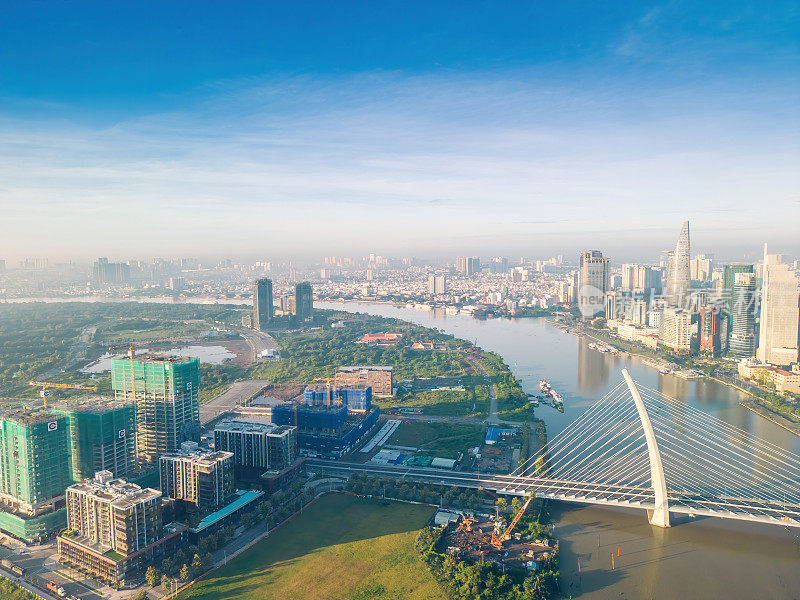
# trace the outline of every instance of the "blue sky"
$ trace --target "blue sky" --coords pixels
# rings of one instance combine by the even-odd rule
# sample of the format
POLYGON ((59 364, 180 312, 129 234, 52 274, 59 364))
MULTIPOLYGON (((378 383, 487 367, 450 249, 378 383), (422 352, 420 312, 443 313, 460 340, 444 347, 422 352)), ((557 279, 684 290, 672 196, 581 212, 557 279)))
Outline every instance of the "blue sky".
POLYGON ((729 256, 757 255, 764 240, 775 250, 798 256, 800 216, 800 10, 795 3, 493 2, 160 2, 22 2, 0 8, 0 199, 3 218, 0 257, 49 256, 273 256, 378 253, 442 257, 461 252, 538 256, 598 248, 619 259, 650 258, 673 242, 683 219, 691 219, 694 249, 729 256))

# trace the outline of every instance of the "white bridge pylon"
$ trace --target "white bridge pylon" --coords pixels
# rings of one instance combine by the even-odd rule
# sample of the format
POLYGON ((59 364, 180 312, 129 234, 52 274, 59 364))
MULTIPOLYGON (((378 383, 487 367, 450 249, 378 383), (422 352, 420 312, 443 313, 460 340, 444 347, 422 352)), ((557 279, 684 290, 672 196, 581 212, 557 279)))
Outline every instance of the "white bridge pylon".
POLYGON ((635 383, 626 369, 622 369, 622 374, 634 401, 642 426, 646 441, 649 459, 651 480, 654 493, 654 509, 649 523, 662 527, 670 527, 667 491, 663 465, 652 425, 640 394, 635 383))
POLYGON ((727 518, 800 527, 800 459, 790 451, 753 435, 692 406, 634 382, 626 369, 621 382, 508 476, 495 476, 493 484, 502 493, 535 494, 539 497, 593 504, 643 508, 651 512, 650 523, 661 527, 670 527, 670 513, 727 518))

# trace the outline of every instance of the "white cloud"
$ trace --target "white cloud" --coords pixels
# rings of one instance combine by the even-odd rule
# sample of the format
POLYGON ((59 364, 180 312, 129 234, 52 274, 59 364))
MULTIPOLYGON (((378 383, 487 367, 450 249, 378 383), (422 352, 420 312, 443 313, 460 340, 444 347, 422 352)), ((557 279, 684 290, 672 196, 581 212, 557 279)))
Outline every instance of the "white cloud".
POLYGON ((788 99, 784 93, 756 97, 727 89, 635 88, 608 81, 578 86, 534 72, 406 77, 391 72, 336 79, 253 79, 209 85, 185 110, 125 120, 108 127, 81 126, 62 121, 32 123, 8 118, 1 124, 0 205, 3 216, 3 252, 13 255, 51 253, 131 255, 268 252, 325 252, 348 246, 354 251, 381 244, 385 251, 433 251, 448 244, 481 243, 499 248, 538 243, 589 244, 598 231, 615 235, 635 227, 657 231, 690 217, 698 228, 742 222, 774 228, 774 216, 763 207, 784 211, 787 234, 800 215, 796 201, 798 140, 773 113, 788 99))

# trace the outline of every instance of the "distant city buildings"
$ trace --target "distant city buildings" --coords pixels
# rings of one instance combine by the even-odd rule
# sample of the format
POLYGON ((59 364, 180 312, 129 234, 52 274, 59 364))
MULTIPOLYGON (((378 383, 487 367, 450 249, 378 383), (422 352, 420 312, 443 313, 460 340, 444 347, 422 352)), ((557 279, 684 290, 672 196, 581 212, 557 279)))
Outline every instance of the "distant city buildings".
POLYGON ((690 277, 692 281, 697 281, 702 282, 710 280, 713 270, 713 255, 697 254, 690 262, 690 277))
POLYGON ((273 289, 272 280, 267 278, 263 278, 255 281, 253 292, 253 328, 264 332, 268 328, 273 316, 273 289))
POLYGON ((123 284, 130 282, 130 265, 123 263, 110 263, 107 258, 103 257, 98 259, 93 266, 93 279, 98 285, 123 284))
POLYGON ((469 277, 477 273, 480 269, 480 261, 479 257, 475 256, 473 257, 458 257, 456 260, 456 268, 457 272, 464 276, 469 277))

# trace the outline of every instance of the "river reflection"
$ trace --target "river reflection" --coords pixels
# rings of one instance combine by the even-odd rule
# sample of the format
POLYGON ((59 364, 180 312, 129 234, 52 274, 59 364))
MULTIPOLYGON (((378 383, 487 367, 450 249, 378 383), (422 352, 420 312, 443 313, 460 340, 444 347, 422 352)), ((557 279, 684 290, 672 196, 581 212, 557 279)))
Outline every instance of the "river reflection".
MULTIPOLYGON (((649 525, 643 512, 554 503, 552 508, 556 532, 561 544, 562 591, 586 599, 648 598, 671 600, 718 598, 800 598, 800 553, 796 532, 779 527, 709 518, 675 522, 672 528, 662 529, 649 525), (610 554, 619 552, 613 567, 610 554)), ((800 438, 738 405, 743 393, 712 381, 687 381, 672 375, 662 375, 636 357, 618 356, 590 349, 587 340, 565 333, 541 319, 500 319, 481 321, 466 316, 399 308, 384 304, 320 303, 320 307, 393 317, 440 329, 502 355, 528 392, 538 391, 538 380, 545 377, 564 398, 564 414, 547 407, 537 408, 537 416, 545 420, 551 438, 622 380, 620 370, 626 367, 639 383, 677 399, 792 452, 800 453, 800 438)), ((732 446, 742 443, 729 432, 726 439, 732 446)))

